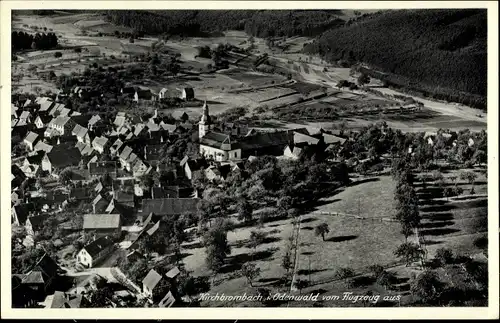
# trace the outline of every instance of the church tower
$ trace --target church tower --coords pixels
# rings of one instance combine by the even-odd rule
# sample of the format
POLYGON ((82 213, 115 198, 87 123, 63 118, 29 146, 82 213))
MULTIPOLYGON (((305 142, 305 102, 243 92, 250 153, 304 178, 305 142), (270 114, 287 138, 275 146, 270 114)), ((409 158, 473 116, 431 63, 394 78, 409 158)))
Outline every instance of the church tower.
POLYGON ((199 123, 199 138, 202 138, 209 131, 210 131, 211 126, 211 122, 209 114, 208 106, 205 99, 205 101, 202 110, 202 115, 201 119, 199 123))

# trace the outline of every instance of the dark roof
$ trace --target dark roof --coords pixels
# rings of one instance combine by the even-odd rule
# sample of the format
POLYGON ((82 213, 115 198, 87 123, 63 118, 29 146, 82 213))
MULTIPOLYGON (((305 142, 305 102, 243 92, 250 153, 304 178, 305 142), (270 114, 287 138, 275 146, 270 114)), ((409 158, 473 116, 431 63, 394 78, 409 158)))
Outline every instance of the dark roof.
POLYGON ((97 239, 86 246, 82 249, 85 249, 89 255, 93 257, 98 254, 103 250, 112 245, 113 245, 113 241, 109 236, 105 236, 97 239))
POLYGON ((153 290, 160 281, 161 281, 162 277, 160 274, 153 269, 151 269, 148 273, 146 277, 144 278, 142 282, 144 286, 148 287, 151 290, 153 290))
POLYGON ((116 173, 117 169, 117 165, 115 161, 105 161, 101 162, 92 162, 88 164, 89 169, 89 173, 92 175, 100 175, 110 173, 116 173))
POLYGON ((40 165, 43 158, 45 154, 43 151, 36 151, 34 154, 30 155, 27 156, 26 159, 29 163, 33 165, 35 164, 40 165))
POLYGON ((209 130, 200 140, 200 144, 215 148, 224 150, 228 150, 235 149, 235 147, 232 147, 231 143, 231 139, 229 135, 221 133, 210 131, 209 130))
POLYGON ((15 213, 16 213, 19 224, 24 225, 24 223, 25 223, 29 213, 34 210, 34 204, 32 203, 23 203, 25 204, 21 204, 14 206, 13 206, 15 213))
POLYGON ((146 214, 153 213, 158 216, 169 215, 175 215, 189 213, 195 213, 197 209, 198 198, 163 198, 161 199, 144 199, 142 203, 142 214, 146 214))
POLYGON ((62 168, 69 166, 74 166, 78 165, 81 159, 81 154, 77 147, 71 146, 66 146, 62 148, 63 145, 56 146, 46 155, 50 161, 53 167, 62 168))
POLYGON ((42 226, 45 219, 46 221, 47 217, 45 216, 33 216, 28 218, 26 221, 30 220, 29 221, 34 231, 36 231, 40 229, 42 226))
POLYGON ((41 272, 39 271, 31 271, 31 272, 24 276, 23 281, 22 279, 22 284, 41 284, 45 283, 45 281, 41 272))
POLYGON ((129 193, 122 191, 115 191, 114 194, 114 198, 116 201, 121 203, 126 202, 133 202, 134 200, 134 195, 133 193, 129 193))
POLYGON ((249 150, 268 147, 275 146, 285 146, 293 141, 294 134, 293 131, 279 131, 275 132, 271 132, 259 133, 246 137, 242 138, 239 145, 242 150, 249 150))
POLYGON ((59 267, 55 261, 48 255, 44 254, 33 268, 33 271, 40 271, 42 274, 42 276, 46 282, 51 278, 55 277, 57 275, 57 271, 59 267))
POLYGON ((165 198, 166 196, 165 192, 164 192, 163 188, 155 186, 155 187, 152 188, 152 198, 156 198, 154 199, 161 198, 165 198))

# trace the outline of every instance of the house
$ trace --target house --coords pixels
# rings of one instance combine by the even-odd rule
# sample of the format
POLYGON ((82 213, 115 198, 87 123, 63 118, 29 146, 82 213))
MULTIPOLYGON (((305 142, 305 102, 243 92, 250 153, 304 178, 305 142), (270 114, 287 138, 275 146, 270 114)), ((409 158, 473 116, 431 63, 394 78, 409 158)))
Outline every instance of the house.
POLYGON ((18 119, 21 121, 22 120, 28 124, 31 123, 32 119, 32 115, 29 111, 23 110, 18 119))
POLYGON ((89 134, 89 130, 85 127, 78 124, 76 124, 72 131, 72 135, 76 136, 78 142, 87 144, 91 144, 91 142, 89 134))
POLYGON ((109 236, 104 236, 95 240, 82 248, 77 255, 77 262, 83 265, 88 268, 91 268, 97 264, 107 256, 113 250, 114 244, 113 239, 109 236))
POLYGON ((113 236, 117 236, 121 235, 121 219, 120 214, 85 214, 83 221, 83 230, 86 232, 94 232, 98 236, 107 236, 105 235, 113 236))
POLYGON ((41 97, 34 101, 40 105, 40 107, 38 110, 38 114, 39 116, 43 115, 48 116, 49 111, 53 108, 56 103, 54 101, 47 97, 41 97))
POLYGON ((225 134, 210 131, 200 138, 200 154, 208 159, 212 159, 217 161, 236 160, 241 159, 241 149, 238 143, 232 141, 230 136, 225 134))
POLYGON ((92 202, 93 209, 93 213, 95 214, 99 214, 105 211, 105 210, 109 204, 109 200, 105 199, 102 194, 98 194, 94 199, 92 202))
POLYGON ((25 227, 27 234, 33 237, 33 236, 43 227, 44 221, 48 218, 44 216, 32 216, 27 218, 26 222, 25 227))
POLYGON ((158 95, 158 99, 160 100, 165 99, 168 97, 168 90, 167 88, 163 88, 159 91, 158 95))
POLYGON ((88 128, 90 131, 94 131, 98 129, 102 126, 103 122, 102 118, 98 115, 92 115, 88 122, 88 128))
POLYGON ((55 131, 60 135, 70 135, 76 124, 77 123, 68 116, 59 116, 51 120, 47 126, 47 130, 45 133, 45 137, 49 137, 53 136, 54 133, 49 130, 55 131))
POLYGON ((212 165, 207 168, 206 168, 204 172, 206 177, 209 181, 214 182, 224 181, 227 177, 231 170, 231 168, 229 164, 225 164, 227 165, 222 165, 218 167, 214 165, 212 165))
POLYGON ((118 190, 113 192, 113 196, 115 201, 123 205, 131 207, 134 207, 134 194, 123 191, 120 190, 119 192, 118 190))
POLYGON ((270 155, 277 156, 282 155, 286 146, 293 143, 294 133, 291 129, 285 131, 281 131, 258 133, 251 136, 247 136, 241 139, 238 143, 241 150, 241 158, 246 158, 250 156, 270 155))
POLYGON ((28 178, 34 178, 38 177, 41 173, 41 165, 35 164, 22 164, 20 168, 26 176, 28 178))
POLYGON ((165 279, 160 274, 153 269, 151 269, 143 280, 142 282, 143 286, 143 295, 149 298, 152 298, 157 295, 155 293, 155 289, 159 284, 162 279, 165 279))
POLYGON ((295 146, 291 145, 287 145, 284 151, 283 156, 290 159, 297 160, 304 154, 304 148, 302 148, 295 146))
POLYGON ((46 308, 78 308, 85 307, 88 303, 86 299, 83 295, 79 294, 70 294, 65 292, 59 291, 55 291, 53 295, 48 295, 44 303, 46 308))
POLYGON ((58 271, 59 267, 55 261, 51 257, 46 254, 44 254, 31 270, 26 274, 20 276, 22 277, 21 284, 31 293, 35 295, 35 299, 43 300, 48 293, 53 289, 53 285, 58 276, 58 271))
POLYGON ((41 151, 47 153, 49 153, 53 148, 53 146, 46 143, 42 141, 38 141, 34 147, 33 151, 41 151))
POLYGON ((35 207, 33 203, 22 203, 12 207, 11 210, 12 223, 16 225, 20 225, 24 226, 28 217, 29 216, 35 211, 35 207))
POLYGON ((59 145, 57 149, 53 149, 45 155, 42 161, 42 170, 50 173, 48 174, 52 174, 61 170, 67 167, 74 166, 78 166, 82 156, 80 152, 76 147, 59 145))
POLYGON ((148 130, 145 124, 140 123, 136 125, 135 125, 133 133, 135 137, 141 137, 143 138, 147 136, 148 134, 148 130))
POLYGON ((92 147, 97 151, 102 154, 106 150, 107 150, 109 142, 108 138, 104 137, 96 137, 92 142, 92 147))
POLYGON ((117 130, 118 130, 126 125, 130 124, 129 123, 129 120, 125 112, 118 112, 114 119, 113 124, 117 130))
POLYGON ((121 152, 119 156, 119 160, 123 168, 124 166, 124 169, 130 156, 133 152, 132 148, 129 146, 125 146, 121 152))
POLYGON ((121 148, 122 148, 124 144, 123 141, 118 138, 110 147, 110 155, 113 156, 117 156, 121 152, 121 148))
POLYGON ((34 122, 35 126, 39 129, 46 128, 52 119, 52 117, 47 115, 38 115, 34 122))
POLYGON ((140 177, 144 175, 149 173, 152 169, 152 167, 143 161, 139 159, 137 159, 134 163, 131 170, 134 177, 140 177))
POLYGON ((140 100, 152 100, 154 99, 154 95, 151 91, 150 89, 141 88, 137 88, 135 91, 133 99, 133 101, 137 102, 140 100))
POLYGON ((193 172, 199 170, 208 166, 208 164, 205 159, 197 159, 195 160, 191 159, 187 156, 186 156, 181 160, 180 165, 180 166, 184 171, 184 172, 186 176, 190 181, 192 178, 193 172))
POLYGON ((171 307, 176 303, 176 299, 175 298, 171 291, 170 290, 160 302, 159 301, 158 307, 160 308, 164 308, 171 307))
POLYGON ((104 161, 102 162, 90 162, 88 163, 89 175, 92 177, 99 177, 108 174, 114 179, 117 175, 117 165, 115 161, 104 161))
POLYGON ((323 136, 323 140, 326 145, 337 144, 343 145, 347 139, 335 135, 324 133, 321 135, 323 136))
POLYGON ((191 214, 195 214, 197 210, 197 204, 199 200, 198 198, 163 198, 159 199, 143 199, 141 208, 138 213, 143 216, 147 216, 148 214, 152 213, 156 216, 161 216, 178 215, 190 213, 191 214))
POLYGON ((29 150, 33 151, 36 143, 40 140, 40 136, 37 133, 33 132, 30 131, 24 139, 23 142, 28 148, 29 150))
POLYGON ((132 86, 125 86, 127 87, 123 87, 120 92, 125 95, 129 96, 130 97, 134 96, 134 95, 136 91, 134 87, 132 86))
POLYGON ((186 101, 190 101, 194 99, 194 92, 193 88, 187 87, 188 88, 183 88, 181 94, 180 98, 186 101))

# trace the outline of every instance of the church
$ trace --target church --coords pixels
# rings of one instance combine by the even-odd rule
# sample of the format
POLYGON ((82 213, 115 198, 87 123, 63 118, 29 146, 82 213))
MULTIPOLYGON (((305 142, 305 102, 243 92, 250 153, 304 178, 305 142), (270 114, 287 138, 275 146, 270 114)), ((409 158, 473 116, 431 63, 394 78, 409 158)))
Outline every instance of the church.
POLYGON ((208 107, 205 100, 201 119, 199 123, 199 148, 200 154, 206 158, 221 162, 226 161, 238 161, 253 156, 268 155, 281 156, 286 146, 293 143, 294 134, 292 130, 268 132, 249 132, 242 137, 236 137, 231 134, 224 133, 217 130, 211 120, 208 107))

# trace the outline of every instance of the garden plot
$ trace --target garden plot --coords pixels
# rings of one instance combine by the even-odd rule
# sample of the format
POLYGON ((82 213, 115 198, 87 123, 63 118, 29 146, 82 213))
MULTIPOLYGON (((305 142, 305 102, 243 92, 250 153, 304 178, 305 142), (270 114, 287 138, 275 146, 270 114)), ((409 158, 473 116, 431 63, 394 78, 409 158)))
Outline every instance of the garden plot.
POLYGON ((266 102, 271 100, 276 99, 297 93, 295 90, 289 88, 277 87, 273 87, 255 91, 240 93, 244 96, 255 102, 260 103, 266 102))

